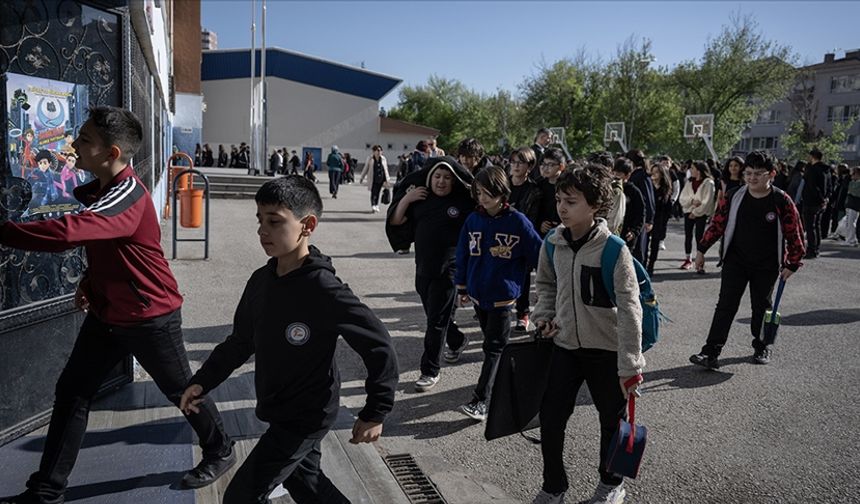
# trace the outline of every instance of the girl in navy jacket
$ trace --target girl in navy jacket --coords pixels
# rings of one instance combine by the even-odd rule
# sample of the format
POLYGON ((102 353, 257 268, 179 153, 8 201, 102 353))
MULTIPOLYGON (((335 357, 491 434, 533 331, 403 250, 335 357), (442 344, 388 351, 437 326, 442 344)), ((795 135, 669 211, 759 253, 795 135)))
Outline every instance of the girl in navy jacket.
POLYGON ((468 217, 461 231, 456 253, 456 270, 455 277, 461 306, 473 302, 484 337, 484 361, 472 401, 460 408, 468 417, 481 421, 486 418, 492 385, 501 353, 509 338, 511 310, 520 294, 525 273, 536 264, 542 241, 528 218, 508 205, 507 199, 510 194, 510 187, 504 169, 490 165, 477 173, 472 189, 473 196, 479 203, 478 209, 468 217))

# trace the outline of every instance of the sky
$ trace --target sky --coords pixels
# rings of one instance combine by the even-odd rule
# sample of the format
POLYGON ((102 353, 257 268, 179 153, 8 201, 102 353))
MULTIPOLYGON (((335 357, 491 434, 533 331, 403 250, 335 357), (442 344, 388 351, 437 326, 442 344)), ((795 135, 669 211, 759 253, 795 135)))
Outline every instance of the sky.
MULTIPOLYGON (((405 85, 423 85, 431 75, 459 80, 478 92, 493 93, 502 88, 517 94, 517 87, 526 77, 535 74, 541 62, 551 63, 584 50, 589 57, 610 61, 622 43, 631 36, 651 39, 654 65, 672 67, 683 61, 700 58, 709 37, 715 36, 737 14, 753 16, 766 38, 792 47, 802 65, 823 61, 823 55, 836 49, 838 58, 844 50, 860 48, 860 1, 762 1, 758 2, 682 1, 608 1, 596 2, 574 1, 534 2, 512 1, 312 1, 267 0, 267 47, 280 47, 340 63, 357 66, 402 79, 405 85)), ((251 0, 201 0, 201 26, 217 33, 219 49, 250 48, 251 0)), ((387 108, 396 105, 399 95, 398 87, 380 103, 387 108)), ((260 44, 260 25, 258 21, 258 48, 260 44)))

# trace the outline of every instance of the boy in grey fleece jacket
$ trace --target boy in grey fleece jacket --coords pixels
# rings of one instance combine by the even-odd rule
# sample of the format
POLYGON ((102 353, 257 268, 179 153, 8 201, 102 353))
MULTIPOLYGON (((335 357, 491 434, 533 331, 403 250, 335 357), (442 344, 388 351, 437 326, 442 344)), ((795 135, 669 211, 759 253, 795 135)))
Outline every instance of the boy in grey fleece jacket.
POLYGON ((630 251, 623 247, 614 269, 615 304, 604 286, 601 274, 601 256, 610 232, 603 218, 612 202, 612 178, 607 168, 595 164, 561 174, 556 183, 557 208, 562 224, 548 234, 540 254, 536 278, 538 301, 534 313, 535 322, 544 337, 553 337, 555 343, 550 364, 549 381, 540 412, 544 477, 542 491, 533 502, 562 503, 568 482, 563 460, 563 446, 567 422, 573 411, 579 387, 586 382, 599 414, 601 430, 600 482, 589 504, 621 504, 626 494, 622 477, 606 470, 606 452, 619 420, 625 416, 627 396, 637 390, 645 363, 641 350, 641 332, 642 314, 639 298, 639 289, 630 251), (555 246, 551 263, 546 241, 555 246), (624 387, 631 378, 636 378, 634 386, 624 387))

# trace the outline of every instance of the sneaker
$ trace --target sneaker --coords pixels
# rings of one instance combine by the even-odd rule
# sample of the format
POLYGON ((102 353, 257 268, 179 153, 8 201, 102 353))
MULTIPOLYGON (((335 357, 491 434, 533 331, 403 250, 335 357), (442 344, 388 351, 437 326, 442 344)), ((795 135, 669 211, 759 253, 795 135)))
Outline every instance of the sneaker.
POLYGON ((541 490, 536 497, 532 500, 532 504, 563 504, 565 496, 565 491, 557 494, 551 494, 545 491, 541 490))
POLYGON ((857 240, 853 240, 851 241, 845 241, 844 243, 846 246, 850 246, 854 247, 858 246, 858 242, 857 240))
POLYGON ((455 363, 459 361, 461 356, 465 349, 468 344, 468 338, 464 336, 463 343, 459 348, 455 349, 448 349, 444 352, 443 359, 448 363, 455 363))
POLYGON ((488 412, 488 407, 485 401, 473 401, 460 407, 461 411, 467 416, 480 422, 486 420, 488 412))
POLYGON ((616 486, 611 485, 600 482, 597 487, 593 496, 588 502, 588 504, 621 504, 624 502, 626 495, 623 482, 616 486))
POLYGON ((661 240, 659 243, 659 250, 663 251, 666 250, 666 246, 664 240, 661 240))
POLYGON ((763 365, 769 364, 771 353, 770 348, 766 348, 758 350, 755 350, 752 360, 753 363, 763 365))
POLYGON ((396 251, 396 253, 399 255, 405 255, 410 253, 410 250, 408 249, 401 249, 396 251))
POLYGON ((702 353, 690 356, 689 361, 694 364, 700 366, 710 369, 717 369, 720 367, 719 362, 717 357, 712 356, 702 353))
POLYGON ((528 313, 519 318, 518 319, 515 327, 515 331, 521 333, 526 333, 534 329, 534 325, 530 322, 528 313))
POLYGON ((440 379, 438 375, 434 376, 426 375, 422 374, 419 379, 415 382, 414 387, 417 392, 424 392, 432 388, 437 384, 440 379))
POLYGON ((696 273, 700 275, 705 275, 706 273, 705 269, 703 268, 699 269, 697 269, 696 273))
POLYGON ((236 458, 235 449, 231 448, 230 454, 222 457, 204 457, 199 464, 184 475, 181 481, 183 487, 189 489, 195 489, 207 486, 214 482, 231 468, 236 462, 236 458))
POLYGON ((691 260, 689 259, 685 259, 685 260, 680 267, 681 270, 688 270, 692 269, 693 264, 691 260))

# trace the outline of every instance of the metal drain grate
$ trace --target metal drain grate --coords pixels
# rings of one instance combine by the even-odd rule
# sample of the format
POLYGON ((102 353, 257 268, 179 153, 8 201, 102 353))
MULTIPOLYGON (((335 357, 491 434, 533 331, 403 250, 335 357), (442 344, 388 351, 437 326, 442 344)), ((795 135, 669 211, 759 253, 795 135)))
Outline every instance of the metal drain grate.
POLYGON ((385 462, 406 495, 412 504, 447 504, 445 500, 438 491, 433 483, 423 472, 419 467, 412 456, 408 454, 396 454, 383 457, 385 462))

